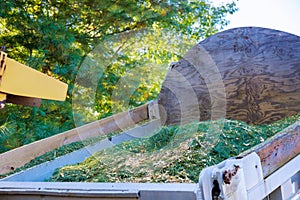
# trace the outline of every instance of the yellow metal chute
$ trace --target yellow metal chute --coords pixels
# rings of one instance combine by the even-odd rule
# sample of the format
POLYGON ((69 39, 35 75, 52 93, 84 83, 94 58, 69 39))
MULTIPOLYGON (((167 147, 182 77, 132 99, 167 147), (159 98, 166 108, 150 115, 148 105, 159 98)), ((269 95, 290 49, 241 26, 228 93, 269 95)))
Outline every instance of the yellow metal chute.
POLYGON ((12 59, 8 58, 4 52, 0 52, 0 89, 1 97, 0 101, 4 99, 7 93, 7 101, 10 102, 36 106, 40 103, 39 99, 46 99, 64 101, 66 97, 68 85, 60 81, 55 79, 16 61, 12 59))

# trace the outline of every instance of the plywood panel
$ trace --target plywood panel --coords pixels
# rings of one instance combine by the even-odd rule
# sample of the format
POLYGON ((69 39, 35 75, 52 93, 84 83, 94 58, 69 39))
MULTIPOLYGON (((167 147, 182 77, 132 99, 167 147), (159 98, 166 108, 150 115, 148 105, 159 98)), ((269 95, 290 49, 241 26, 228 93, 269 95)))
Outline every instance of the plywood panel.
POLYGON ((224 117, 243 121, 256 124, 269 123, 280 119, 285 116, 292 115, 300 112, 300 37, 287 33, 270 29, 251 27, 233 29, 218 33, 201 42, 187 52, 181 60, 171 66, 163 85, 158 100, 160 107, 160 113, 167 124, 176 124, 199 120, 216 119, 224 117))

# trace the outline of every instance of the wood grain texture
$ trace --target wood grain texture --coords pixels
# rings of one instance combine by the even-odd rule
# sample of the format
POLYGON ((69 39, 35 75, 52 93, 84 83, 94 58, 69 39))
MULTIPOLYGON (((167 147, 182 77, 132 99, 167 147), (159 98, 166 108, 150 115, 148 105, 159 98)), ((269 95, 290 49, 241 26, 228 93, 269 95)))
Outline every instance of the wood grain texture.
POLYGON ((4 153, 0 154, 0 174, 4 174, 13 171, 27 163, 31 160, 45 153, 54 149, 73 142, 84 140, 90 138, 96 137, 100 135, 106 134, 117 131, 126 129, 132 127, 138 123, 148 119, 149 118, 148 111, 148 104, 120 113, 114 115, 91 123, 56 135, 34 142, 9 151, 4 153))
POLYGON ((161 109, 160 112, 163 120, 168 124, 175 124, 184 123, 189 121, 213 119, 225 117, 231 119, 235 119, 244 121, 248 123, 260 124, 273 122, 287 116, 296 114, 300 112, 300 37, 287 33, 270 29, 254 27, 246 27, 233 29, 218 33, 201 42, 191 49, 187 53, 184 57, 171 67, 163 84, 158 100, 161 109))
POLYGON ((261 160, 262 170, 263 168, 263 174, 264 178, 271 174, 295 157, 300 154, 300 119, 297 122, 282 131, 263 143, 258 145, 247 151, 242 153, 240 156, 244 156, 248 155, 253 152, 257 153, 261 160))

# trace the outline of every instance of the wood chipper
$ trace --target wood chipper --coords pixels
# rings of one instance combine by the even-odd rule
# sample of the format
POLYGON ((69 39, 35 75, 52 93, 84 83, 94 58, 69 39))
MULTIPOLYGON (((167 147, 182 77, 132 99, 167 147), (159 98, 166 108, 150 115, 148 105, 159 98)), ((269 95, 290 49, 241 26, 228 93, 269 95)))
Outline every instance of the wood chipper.
POLYGON ((68 85, 60 81, 46 75, 36 70, 7 57, 7 55, 4 51, 0 51, 0 108, 4 107, 5 103, 12 103, 31 106, 39 106, 41 103, 41 99, 46 99, 64 101, 66 97, 68 85))

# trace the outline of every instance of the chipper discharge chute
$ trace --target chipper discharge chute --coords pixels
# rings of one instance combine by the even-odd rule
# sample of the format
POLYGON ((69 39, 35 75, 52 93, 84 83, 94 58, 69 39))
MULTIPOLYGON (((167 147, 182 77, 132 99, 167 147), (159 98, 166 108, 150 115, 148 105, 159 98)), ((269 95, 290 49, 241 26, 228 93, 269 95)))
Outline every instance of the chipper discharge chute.
POLYGON ((39 106, 41 103, 41 99, 57 100, 61 101, 65 101, 68 85, 60 81, 55 79, 16 61, 12 59, 8 58, 6 53, 0 50, 0 108, 4 107, 5 103, 12 103, 31 106, 39 106))

